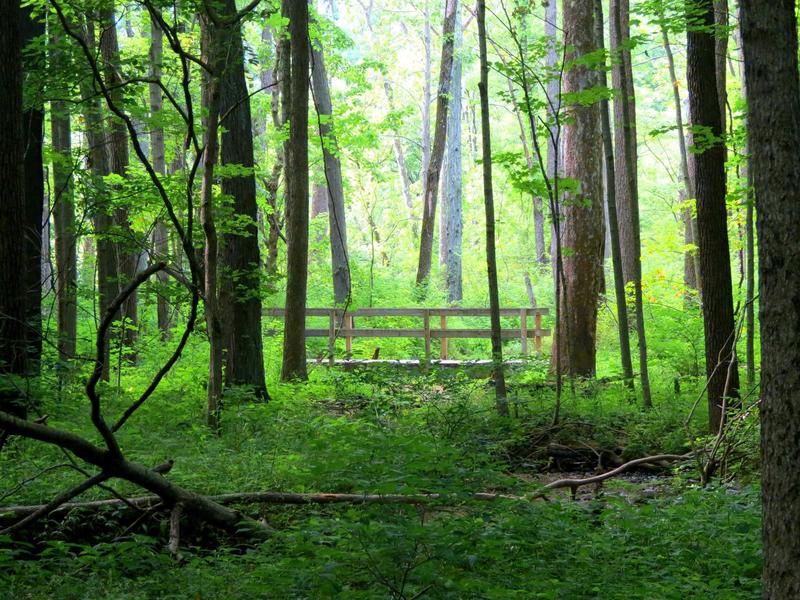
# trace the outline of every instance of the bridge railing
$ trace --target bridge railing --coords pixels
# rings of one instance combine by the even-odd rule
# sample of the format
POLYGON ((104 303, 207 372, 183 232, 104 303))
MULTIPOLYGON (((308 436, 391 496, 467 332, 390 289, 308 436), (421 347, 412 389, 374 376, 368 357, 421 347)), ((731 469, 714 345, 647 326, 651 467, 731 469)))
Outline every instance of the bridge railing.
MULTIPOLYGON (((328 317, 328 328, 307 328, 304 333, 308 337, 327 337, 329 361, 334 364, 336 338, 344 338, 347 356, 352 352, 352 342, 354 338, 423 338, 426 360, 431 360, 431 339, 440 339, 440 360, 448 360, 448 339, 482 338, 487 339, 491 337, 491 328, 448 328, 448 317, 490 317, 490 308, 365 308, 345 311, 340 308, 307 308, 306 317, 328 317), (356 327, 355 320, 371 317, 413 317, 422 319, 422 327, 415 328, 383 327, 356 327)), ((500 310, 500 317, 519 317, 520 326, 515 328, 503 328, 500 335, 504 339, 519 339, 523 356, 529 356, 529 339, 533 339, 535 353, 540 354, 542 346, 542 338, 551 335, 550 330, 542 327, 542 316, 549 315, 549 309, 537 307, 505 308, 500 310), (533 317, 533 324, 529 326, 529 317, 533 317)), ((285 309, 274 308, 265 310, 265 316, 279 318, 285 317, 285 309)), ((267 330, 266 335, 279 335, 279 330, 267 330)))

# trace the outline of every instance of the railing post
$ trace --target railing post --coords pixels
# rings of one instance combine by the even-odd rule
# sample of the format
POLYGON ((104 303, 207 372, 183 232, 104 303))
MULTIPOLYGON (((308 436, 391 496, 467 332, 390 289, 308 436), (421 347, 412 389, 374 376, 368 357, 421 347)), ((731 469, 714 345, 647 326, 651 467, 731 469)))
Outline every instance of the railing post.
POLYGON ((430 318, 430 309, 425 309, 423 317, 424 340, 425 348, 425 360, 428 361, 430 360, 431 348, 431 341, 430 318))
MULTIPOLYGON (((345 335, 345 343, 346 351, 348 359, 352 353, 352 339, 353 339, 351 335, 345 335)), ((347 314, 344 318, 344 327, 347 329, 354 329, 354 318, 351 314, 347 314)))
POLYGON ((440 317, 441 341, 440 352, 440 356, 441 360, 446 360, 448 357, 448 338, 446 337, 447 323, 447 317, 443 313, 440 317))
POLYGON ((542 339, 540 333, 542 325, 541 313, 537 310, 535 314, 535 339, 534 337, 535 345, 535 350, 537 355, 541 354, 542 346, 542 339))
POLYGON ((520 323, 521 349, 523 356, 527 357, 528 355, 527 323, 527 308, 521 308, 520 311, 520 323))
POLYGON ((336 312, 336 308, 330 310, 329 317, 329 341, 328 346, 329 358, 329 362, 330 366, 334 366, 335 362, 335 334, 336 312))

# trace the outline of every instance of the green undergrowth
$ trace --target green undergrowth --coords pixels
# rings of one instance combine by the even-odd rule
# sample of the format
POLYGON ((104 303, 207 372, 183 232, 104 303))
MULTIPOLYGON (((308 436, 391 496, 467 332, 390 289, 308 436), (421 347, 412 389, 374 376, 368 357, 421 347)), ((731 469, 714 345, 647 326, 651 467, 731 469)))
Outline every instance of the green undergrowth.
MULTIPOLYGON (((696 393, 690 385, 679 395, 668 384, 656 388, 656 408, 643 412, 618 382, 579 382, 565 387, 560 424, 553 427, 554 389, 540 364, 510 374, 511 419, 496 417, 492 383, 462 371, 417 372, 313 370, 309 384, 270 384, 271 402, 255 403, 245 389, 227 393, 221 437, 204 427, 204 360, 184 360, 118 435, 127 457, 151 466, 175 460, 169 479, 200 493, 259 491, 370 493, 441 493, 449 497, 445 505, 424 511, 410 506, 240 507, 276 529, 268 542, 254 547, 210 531, 200 523, 186 523, 181 563, 167 555, 164 515, 153 515, 132 531, 124 531, 134 518, 120 510, 44 522, 17 541, 0 540, 0 598, 757 598, 759 590, 760 557, 758 491, 753 485, 697 488, 691 467, 665 474, 655 496, 607 494, 590 501, 574 502, 559 494, 550 501, 506 500, 482 503, 468 498, 472 492, 532 495, 543 472, 553 467, 540 451, 549 444, 617 451, 625 459, 661 452, 686 453, 691 433, 682 426, 696 393)), ((16 438, 0 455, 0 495, 10 492, 1 504, 40 503, 82 478, 68 467, 58 467, 30 480, 45 467, 68 462, 60 450, 16 438)), ((42 391, 39 411, 49 415, 48 423, 98 439, 89 426, 87 403, 77 383, 55 392, 42 391)), ((120 384, 102 388, 105 415, 112 421, 146 384, 156 362, 123 369, 120 384)), ((122 481, 112 484, 122 494, 142 494, 122 481)), ((705 417, 700 410, 689 427, 699 429, 705 417)), ((83 497, 105 497, 108 493, 96 488, 83 497)), ((190 347, 189 357, 202 353, 190 347)))

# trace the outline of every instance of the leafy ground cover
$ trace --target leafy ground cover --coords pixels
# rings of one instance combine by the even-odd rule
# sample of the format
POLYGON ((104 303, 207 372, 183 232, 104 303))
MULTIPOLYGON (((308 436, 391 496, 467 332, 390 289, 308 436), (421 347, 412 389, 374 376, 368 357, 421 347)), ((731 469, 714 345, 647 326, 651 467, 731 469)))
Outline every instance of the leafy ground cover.
MULTIPOLYGON (((222 436, 213 436, 203 425, 203 390, 188 360, 171 376, 119 437, 128 455, 153 466, 174 458, 170 479, 203 493, 264 490, 301 492, 404 493, 436 492, 449 496, 440 506, 247 506, 242 509, 259 515, 276 530, 268 541, 257 545, 205 530, 202 524, 184 523, 180 561, 166 552, 167 528, 163 514, 155 513, 127 532, 137 515, 126 509, 70 514, 0 542, 0 598, 27 598, 753 598, 758 597, 760 581, 760 523, 757 485, 743 482, 699 488, 691 466, 659 474, 658 484, 615 483, 599 494, 590 489, 575 501, 556 493, 548 500, 472 501, 468 493, 491 491, 517 495, 531 494, 554 463, 544 449, 553 444, 574 448, 613 449, 627 459, 653 452, 685 452, 689 443, 682 422, 692 401, 689 395, 676 397, 646 414, 628 401, 619 383, 583 385, 565 393, 562 424, 551 427, 553 392, 536 370, 524 370, 511 377, 513 419, 500 420, 493 411, 490 384, 452 371, 424 374, 365 371, 350 373, 317 369, 310 384, 273 386, 273 402, 253 404, 246 393, 229 393, 222 436)), ((38 503, 81 477, 65 466, 19 485, 46 466, 67 462, 58 450, 18 439, 0 455, 0 488, 9 494, 1 504, 38 503)), ((48 394, 41 410, 53 415, 51 423, 87 433, 87 408, 78 388, 64 388, 58 398, 48 394)), ((109 414, 121 409, 146 375, 147 368, 126 370, 119 386, 104 390, 109 414)), ((119 493, 141 493, 116 482, 119 493)), ((87 497, 102 497, 106 492, 94 489, 87 497)))

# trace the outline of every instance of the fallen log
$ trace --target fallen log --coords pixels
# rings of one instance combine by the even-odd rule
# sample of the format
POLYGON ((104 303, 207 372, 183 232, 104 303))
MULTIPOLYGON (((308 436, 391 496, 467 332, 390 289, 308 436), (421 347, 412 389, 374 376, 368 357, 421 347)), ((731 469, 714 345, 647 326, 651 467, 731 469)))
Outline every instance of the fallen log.
MULTIPOLYGON (((520 501, 529 499, 528 497, 484 492, 465 495, 441 494, 436 493, 411 495, 393 494, 304 493, 276 492, 243 492, 204 496, 205 499, 220 505, 241 504, 285 504, 296 505, 349 503, 354 504, 399 504, 416 505, 445 500, 468 499, 490 501, 503 499, 520 501)), ((163 501, 161 497, 152 495, 128 498, 126 502, 116 498, 90 501, 63 503, 48 514, 56 514, 77 509, 97 510, 104 508, 112 508, 130 505, 143 510, 151 509, 163 501)), ((9 515, 23 517, 46 509, 47 504, 0 507, 0 516, 9 515)))

